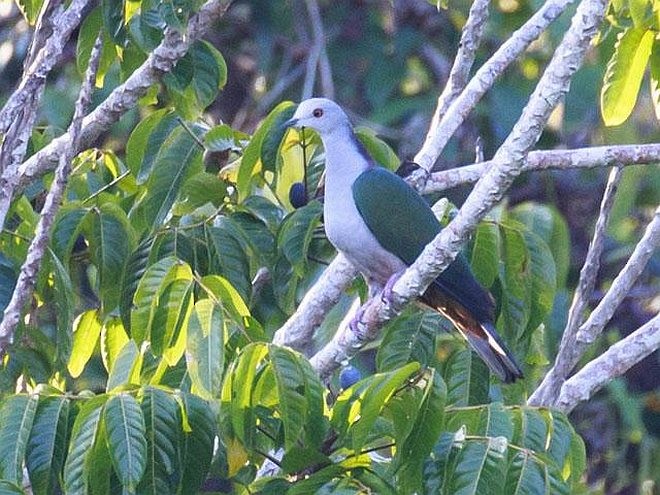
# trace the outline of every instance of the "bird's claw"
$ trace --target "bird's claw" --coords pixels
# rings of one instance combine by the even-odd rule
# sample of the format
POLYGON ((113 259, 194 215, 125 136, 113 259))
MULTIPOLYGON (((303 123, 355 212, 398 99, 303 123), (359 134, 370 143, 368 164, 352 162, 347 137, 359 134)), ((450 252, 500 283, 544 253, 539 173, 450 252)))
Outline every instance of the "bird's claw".
POLYGON ((362 319, 365 310, 361 305, 357 310, 355 315, 349 323, 349 327, 351 331, 355 334, 359 336, 363 332, 361 332, 360 328, 363 324, 362 319))
POLYGON ((401 271, 394 273, 388 280, 381 293, 381 300, 384 304, 389 306, 393 298, 393 288, 396 283, 406 270, 401 270, 401 271))

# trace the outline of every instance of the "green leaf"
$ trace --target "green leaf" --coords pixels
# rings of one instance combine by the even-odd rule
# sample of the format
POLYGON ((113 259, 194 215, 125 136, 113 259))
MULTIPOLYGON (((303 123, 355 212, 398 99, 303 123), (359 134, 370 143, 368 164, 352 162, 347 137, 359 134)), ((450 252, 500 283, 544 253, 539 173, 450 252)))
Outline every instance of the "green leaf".
POLYGON ((134 309, 131 314, 131 335, 138 345, 145 340, 151 340, 152 327, 159 304, 159 297, 163 292, 173 281, 178 279, 188 281, 192 280, 192 272, 189 266, 171 255, 150 266, 145 272, 140 281, 133 297, 134 309))
POLYGON ((361 143, 363 144, 369 154, 375 161, 375 162, 392 171, 396 170, 400 166, 400 161, 397 155, 386 142, 377 137, 376 132, 369 128, 363 127, 356 128, 356 135, 361 143))
MULTIPOLYGON (((131 217, 137 222, 141 229, 154 230, 158 228, 165 222, 186 178, 203 170, 202 155, 202 150, 195 137, 190 135, 189 131, 181 127, 176 127, 169 134, 158 151, 152 170, 146 183, 146 192, 144 197, 134 208, 131 212, 131 217)), ((199 133, 199 129, 194 128, 192 132, 199 133)))
POLYGON ((606 126, 615 126, 624 123, 631 113, 635 105, 640 87, 653 44, 654 34, 652 30, 648 30, 644 27, 631 27, 619 34, 613 54, 608 64, 601 93, 601 113, 606 126))
POLYGON ((213 455, 214 444, 216 436, 216 417, 207 402, 191 394, 183 393, 181 397, 191 430, 184 432, 182 441, 181 460, 183 471, 179 486, 178 493, 182 495, 190 493, 196 493, 201 485, 207 477, 213 455))
MULTIPOLYGON (((319 447, 323 438, 323 424, 318 422, 323 416, 323 394, 324 388, 307 360, 299 354, 286 348, 270 345, 269 354, 278 394, 280 415, 284 428, 284 449, 289 450, 300 441, 305 430, 309 432, 315 437, 311 443, 319 447)), ((308 446, 312 446, 309 441, 304 443, 308 446)))
POLYGON ((92 456, 92 448, 96 438, 104 403, 108 396, 98 396, 85 402, 77 415, 72 429, 68 452, 63 472, 64 492, 68 495, 87 495, 89 483, 88 474, 90 467, 89 461, 92 456))
POLYGON ((70 400, 63 396, 43 397, 39 402, 33 424, 27 448, 26 461, 26 466, 29 474, 32 491, 35 495, 48 495, 55 492, 59 485, 59 477, 65 458, 69 423, 71 418, 70 407, 70 400))
POLYGON ((172 72, 164 77, 164 81, 167 87, 177 111, 186 118, 191 120, 197 118, 205 108, 211 104, 215 99, 219 90, 226 84, 227 76, 227 66, 220 52, 210 44, 204 41, 197 41, 191 47, 187 55, 179 60, 172 72))
POLYGON ((419 311, 418 307, 412 310, 407 311, 397 318, 387 324, 383 330, 384 334, 381 344, 378 348, 376 359, 378 371, 389 371, 400 367, 412 361, 416 361, 423 366, 428 366, 434 361, 436 345, 435 340, 439 330, 446 327, 446 323, 437 313, 428 311, 419 311))
POLYGON ((238 141, 239 133, 226 124, 222 124, 212 127, 204 136, 204 143, 207 150, 215 152, 232 151, 239 151, 242 149, 238 141))
POLYGON ((567 222, 556 208, 531 202, 526 202, 518 205, 510 211, 511 217, 525 225, 530 231, 539 236, 551 251, 556 269, 557 287, 565 287, 570 265, 570 237, 567 222))
POLYGON ((125 264, 135 245, 135 235, 126 215, 120 207, 113 203, 104 203, 98 208, 94 208, 88 217, 88 224, 86 230, 89 243, 90 255, 93 262, 99 270, 99 286, 105 312, 115 308, 119 303, 121 279, 125 264))
POLYGON ((224 364, 224 319, 222 307, 215 304, 211 299, 204 299, 196 302, 189 324, 187 338, 187 349, 186 358, 187 368, 191 378, 195 393, 207 399, 217 398, 220 394, 222 375, 224 364))
POLYGON ((443 429, 443 422, 445 402, 447 397, 447 388, 439 373, 431 369, 426 371, 424 379, 421 383, 423 390, 422 400, 417 409, 413 425, 410 432, 401 444, 397 444, 396 455, 393 461, 393 468, 397 474, 400 487, 412 488, 421 493, 423 469, 423 464, 439 437, 443 429))
MULTIPOLYGON (((53 251, 49 251, 53 268, 54 282, 53 286, 54 298, 54 304, 56 309, 57 329, 57 351, 56 359, 58 363, 67 363, 71 352, 74 314, 74 308, 73 304, 75 296, 71 279, 68 272, 63 264, 53 251)), ((2 305, 0 301, 0 309, 2 305)))
POLYGON ((242 240, 242 234, 238 225, 229 217, 222 216, 216 221, 214 226, 208 228, 208 232, 213 244, 218 259, 221 274, 225 276, 239 293, 242 299, 249 300, 251 289, 251 282, 249 276, 249 264, 242 240))
POLYGON ((4 310, 11 300, 17 279, 17 275, 10 261, 6 259, 4 255, 0 252, 0 312, 4 313, 4 310))
POLYGON ((192 299, 193 275, 189 265, 183 264, 173 276, 173 280, 158 294, 158 301, 152 324, 151 339, 152 352, 156 355, 163 355, 169 364, 173 366, 177 363, 185 351, 186 331, 188 324, 188 319, 192 310, 193 303, 192 299))
POLYGON ((21 12, 30 26, 34 26, 38 18, 41 9, 43 4, 43 0, 17 0, 17 4, 21 12))
POLYGON ((478 356, 469 349, 461 349, 453 353, 448 360, 445 367, 444 374, 447 385, 447 404, 454 406, 468 406, 489 403, 490 373, 488 368, 478 356))
POLYGON ((103 12, 101 7, 96 7, 83 21, 79 31, 76 49, 76 64, 79 74, 84 75, 87 69, 92 50, 98 35, 101 34, 102 41, 101 52, 95 83, 96 87, 101 88, 104 84, 104 79, 110 68, 117 58, 117 52, 113 41, 106 30, 102 27, 103 21, 102 16, 103 12))
POLYGON ((361 450, 375 422, 392 395, 411 375, 419 369, 418 363, 411 363, 401 368, 388 372, 375 374, 358 382, 341 393, 338 397, 332 412, 331 421, 341 436, 350 434, 351 440, 351 446, 354 451, 361 450))
POLYGON ((278 247, 281 252, 291 264, 295 272, 302 277, 307 261, 307 254, 314 231, 318 224, 322 213, 322 205, 317 201, 313 201, 303 207, 296 210, 284 218, 277 235, 277 243, 278 247))
POLYGON ((125 329, 131 331, 131 315, 133 308, 133 298, 140 282, 147 269, 149 259, 154 243, 154 238, 145 238, 131 254, 126 263, 121 282, 121 296, 119 306, 121 318, 125 329))
POLYGON ((107 440, 113 466, 118 477, 123 486, 130 491, 134 490, 144 474, 146 466, 146 429, 142 412, 138 403, 130 394, 122 393, 109 399, 105 405, 103 414, 107 435, 107 440))
POLYGON ((129 340, 125 344, 115 359, 109 374, 106 386, 106 391, 111 391, 116 387, 130 383, 136 383, 138 382, 142 360, 137 345, 133 340, 129 340))
POLYGON ((475 276, 480 283, 487 288, 492 286, 497 276, 498 272, 500 256, 499 249, 500 242, 499 231, 496 225, 490 222, 481 222, 477 227, 474 237, 474 243, 471 258, 471 267, 475 276))
POLYGON ((259 173, 266 167, 262 162, 262 154, 261 150, 265 138, 271 133, 279 114, 285 112, 293 114, 295 106, 292 102, 282 102, 271 111, 261 124, 246 147, 240 163, 237 180, 237 186, 239 197, 239 202, 244 200, 251 194, 251 183, 253 176, 259 173))
POLYGON ((231 364, 225 375, 221 397, 223 414, 228 417, 234 434, 245 447, 252 448, 256 426, 256 418, 252 401, 252 394, 259 371, 263 368, 265 359, 268 354, 268 346, 263 343, 253 343, 245 347, 231 364))
POLYGON ((529 267, 529 254, 526 247, 524 235, 521 230, 510 224, 503 223, 499 225, 500 229, 501 251, 503 262, 501 266, 500 281, 502 285, 502 307, 497 327, 501 331, 505 341, 515 348, 516 344, 522 337, 528 325, 531 303, 531 277, 529 267))
POLYGON ((660 40, 655 39, 653 43, 652 52, 650 59, 650 81, 651 97, 654 107, 656 119, 660 121, 660 40))
POLYGON ((193 212, 196 209, 209 203, 218 208, 222 204, 227 192, 227 184, 216 175, 205 172, 199 172, 186 180, 182 187, 180 195, 174 209, 174 215, 182 215, 193 212))
POLYGON ((103 25, 105 30, 111 37, 114 42, 119 46, 123 46, 126 36, 123 15, 123 0, 102 0, 101 5, 103 16, 103 25))
POLYGON ((101 355, 106 371, 110 372, 113 368, 117 357, 129 340, 128 336, 121 321, 118 317, 109 317, 104 323, 101 330, 101 355))
POLYGON ((175 114, 170 109, 161 109, 153 112, 143 119, 133 130, 130 135, 126 145, 126 163, 132 173, 136 178, 139 184, 143 184, 147 179, 152 169, 160 148, 170 134, 179 124, 175 114))
POLYGON ((162 390, 152 387, 147 387, 143 391, 141 406, 146 428, 147 454, 146 468, 145 473, 138 487, 138 493, 157 495, 174 492, 175 488, 172 484, 174 474, 180 472, 180 468, 178 454, 181 431, 181 420, 177 403, 171 395, 162 390))
POLYGON ((635 27, 648 27, 647 24, 648 24, 647 17, 652 12, 653 2, 648 0, 628 0, 629 11, 635 27))
POLYGON ((502 490, 506 466, 506 457, 507 445, 505 439, 487 439, 489 440, 467 442, 462 448, 454 449, 449 462, 450 467, 444 485, 444 493, 463 494, 497 494, 510 492, 502 490))
POLYGON ((63 205, 58 212, 53 228, 51 239, 51 245, 55 255, 67 266, 74 245, 86 220, 89 209, 82 207, 81 202, 75 201, 63 205))
POLYGON ((98 341, 101 331, 101 321, 97 310, 88 310, 78 316, 74 322, 73 345, 67 368, 72 377, 77 378, 82 372, 85 366, 91 357, 98 341))
POLYGON ((22 482, 23 476, 22 469, 25 455, 39 399, 37 395, 21 395, 11 395, 4 399, 0 405, 0 479, 4 479, 18 484, 22 482))
POLYGON ((530 258, 531 290, 531 296, 530 315, 527 327, 527 335, 538 327, 545 319, 552 309, 553 305, 556 288, 556 274, 554 260, 548 247, 539 236, 529 231, 525 231, 523 235, 530 258))

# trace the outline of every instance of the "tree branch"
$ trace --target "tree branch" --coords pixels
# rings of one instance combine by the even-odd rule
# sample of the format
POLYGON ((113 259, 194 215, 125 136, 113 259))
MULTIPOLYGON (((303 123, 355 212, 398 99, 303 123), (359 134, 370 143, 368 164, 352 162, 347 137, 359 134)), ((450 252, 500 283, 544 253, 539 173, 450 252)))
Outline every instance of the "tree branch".
POLYGON ((628 336, 613 345, 601 355, 590 362, 563 384, 558 398, 554 406, 565 413, 570 413, 580 402, 588 400, 598 390, 614 378, 622 375, 630 368, 660 347, 660 315, 656 315, 653 319, 628 336))
POLYGON ((24 159, 28 143, 37 114, 37 110, 46 82, 46 78, 61 57, 64 48, 72 32, 79 24, 84 10, 90 0, 74 0, 66 10, 55 2, 46 2, 42 7, 30 52, 26 61, 26 67, 16 90, 12 93, 0 112, 0 133, 4 135, 0 148, 0 227, 4 225, 5 217, 10 205, 19 165, 24 159))
POLYGON ((68 182, 71 167, 71 163, 78 145, 84 115, 90 102, 100 58, 101 48, 101 38, 99 34, 91 52, 89 64, 75 107, 74 115, 68 131, 71 138, 71 147, 61 154, 53 182, 45 200, 36 229, 35 235, 28 249, 26 260, 23 264, 10 301, 5 309, 3 318, 0 324, 0 356, 4 355, 7 347, 12 341, 15 330, 20 320, 23 308, 32 296, 41 262, 49 243, 51 228, 53 224, 68 182))
POLYGON ((621 176, 621 168, 615 167, 611 171, 602 200, 599 214, 592 239, 589 246, 585 262, 581 270, 579 280, 568 315, 567 323, 563 332, 559 350, 553 366, 545 376, 541 384, 528 400, 529 405, 537 405, 551 404, 557 396, 562 384, 574 367, 582 354, 583 350, 576 345, 576 334, 584 319, 584 312, 587 308, 589 299, 594 289, 596 280, 600 265, 600 260, 603 250, 607 227, 616 192, 621 176))
MULTIPOLYGON (((140 97, 144 95, 150 86, 159 81, 164 74, 172 70, 178 60, 184 56, 192 44, 203 36, 224 13, 230 5, 231 0, 208 0, 190 20, 185 33, 180 33, 170 28, 166 29, 163 41, 154 50, 143 64, 121 85, 114 89, 106 99, 83 120, 79 144, 80 149, 88 146, 121 117, 125 112, 134 107, 140 97)), ((53 140, 53 141, 22 164, 13 178, 12 187, 0 189, 0 220, 4 221, 7 211, 2 202, 3 198, 11 197, 34 180, 54 168, 60 156, 71 144, 71 134, 67 133, 53 140)))
POLYGON ((432 128, 427 135, 424 144, 413 160, 418 164, 426 174, 417 174, 417 181, 424 182, 427 175, 449 140, 488 89, 492 87, 495 82, 504 71, 542 33, 574 0, 549 0, 522 26, 510 37, 476 73, 458 97, 452 102, 439 123, 432 123, 432 128))
MULTIPOLYGON (((420 295, 425 289, 454 259, 464 242, 477 224, 502 196, 515 177, 520 173, 522 164, 529 150, 535 145, 550 114, 568 90, 571 78, 580 65, 604 15, 607 3, 603 0, 583 0, 577 10, 570 27, 543 75, 516 125, 494 157, 494 165, 479 181, 454 219, 424 250, 417 260, 394 284, 391 304, 385 304, 379 296, 372 299, 364 306, 364 317, 357 331, 353 332, 347 327, 340 328, 334 338, 311 359, 312 366, 325 378, 343 362, 357 352, 366 342, 374 339, 385 321, 399 312, 407 302, 420 295)), ((449 109, 448 117, 453 118, 451 113, 460 100, 460 96, 449 109)), ((436 135, 430 139, 435 142, 436 135)))
MULTIPOLYGON (((462 31, 457 53, 446 84, 438 99, 438 101, 427 136, 436 134, 441 123, 451 103, 456 100, 467 84, 470 72, 474 62, 477 49, 481 42, 486 22, 489 15, 488 8, 491 0, 475 0, 471 7, 467 21, 462 31)), ((427 160, 422 163, 417 160, 422 160, 424 148, 422 148, 415 158, 414 162, 418 163, 429 172, 439 154, 431 161, 427 160)))
MULTIPOLYGON (((530 152, 522 165, 523 172, 557 169, 586 168, 592 168, 618 165, 623 166, 660 162, 660 144, 655 144, 603 146, 570 150, 540 150, 530 152)), ((432 173, 422 191, 424 195, 445 190, 455 186, 477 182, 482 175, 494 165, 494 159, 483 162, 443 171, 432 173)))

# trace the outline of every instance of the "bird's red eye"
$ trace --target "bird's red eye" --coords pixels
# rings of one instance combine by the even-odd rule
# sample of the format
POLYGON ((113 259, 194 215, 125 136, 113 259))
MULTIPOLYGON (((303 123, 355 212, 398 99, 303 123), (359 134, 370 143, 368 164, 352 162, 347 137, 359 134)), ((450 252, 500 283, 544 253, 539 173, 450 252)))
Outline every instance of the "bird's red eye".
POLYGON ((323 116, 323 111, 321 108, 317 108, 313 110, 312 114, 315 118, 319 118, 323 116))

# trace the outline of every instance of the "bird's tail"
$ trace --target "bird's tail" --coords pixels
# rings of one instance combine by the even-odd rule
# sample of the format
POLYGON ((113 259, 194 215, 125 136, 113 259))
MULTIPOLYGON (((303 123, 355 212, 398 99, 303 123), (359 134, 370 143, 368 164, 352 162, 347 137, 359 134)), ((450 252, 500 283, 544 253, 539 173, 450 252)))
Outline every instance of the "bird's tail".
POLYGON ((493 324, 488 321, 479 321, 466 310, 463 306, 441 294, 438 290, 430 294, 428 290, 420 300, 441 313, 450 320, 468 342, 473 349, 495 374, 505 383, 511 383, 524 376, 511 352, 507 348, 497 333, 493 324))
POLYGON ((474 329, 464 330, 459 328, 471 346, 480 357, 497 376, 505 383, 511 383, 518 379, 523 377, 523 373, 511 353, 506 347, 496 332, 492 324, 488 322, 486 323, 480 323, 476 332, 474 329))

